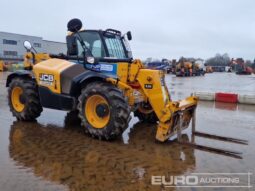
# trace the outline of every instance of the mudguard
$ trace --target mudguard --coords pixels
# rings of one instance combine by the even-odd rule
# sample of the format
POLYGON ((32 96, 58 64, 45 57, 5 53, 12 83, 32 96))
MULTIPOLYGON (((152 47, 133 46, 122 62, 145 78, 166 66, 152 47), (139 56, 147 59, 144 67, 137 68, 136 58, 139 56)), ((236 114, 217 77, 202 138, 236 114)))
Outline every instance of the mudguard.
POLYGON ((6 83, 6 87, 9 87, 9 85, 11 82, 13 78, 18 77, 25 77, 29 78, 34 79, 34 76, 32 72, 30 71, 24 70, 20 70, 18 71, 17 71, 8 75, 6 83))
POLYGON ((99 81, 106 81, 107 77, 108 78, 110 77, 106 75, 101 73, 88 70, 87 70, 81 74, 73 79, 70 91, 70 95, 72 96, 76 96, 80 94, 81 90, 81 89, 85 87, 87 83, 98 80, 99 81))

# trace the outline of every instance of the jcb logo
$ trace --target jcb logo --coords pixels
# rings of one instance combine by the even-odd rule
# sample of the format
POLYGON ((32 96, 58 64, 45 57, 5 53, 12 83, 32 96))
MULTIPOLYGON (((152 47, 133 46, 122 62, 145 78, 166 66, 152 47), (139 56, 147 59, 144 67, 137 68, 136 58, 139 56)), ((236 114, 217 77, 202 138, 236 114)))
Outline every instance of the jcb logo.
POLYGON ((40 81, 49 82, 53 82, 54 80, 54 76, 50 74, 39 74, 39 77, 40 81))

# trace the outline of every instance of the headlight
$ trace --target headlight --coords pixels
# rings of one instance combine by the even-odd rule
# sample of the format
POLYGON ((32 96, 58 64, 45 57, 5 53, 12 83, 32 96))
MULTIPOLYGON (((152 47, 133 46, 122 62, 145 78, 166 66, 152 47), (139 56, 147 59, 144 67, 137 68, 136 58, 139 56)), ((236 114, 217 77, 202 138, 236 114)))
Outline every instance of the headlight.
POLYGON ((86 58, 87 62, 87 63, 94 64, 95 62, 95 58, 93 57, 88 57, 86 58))

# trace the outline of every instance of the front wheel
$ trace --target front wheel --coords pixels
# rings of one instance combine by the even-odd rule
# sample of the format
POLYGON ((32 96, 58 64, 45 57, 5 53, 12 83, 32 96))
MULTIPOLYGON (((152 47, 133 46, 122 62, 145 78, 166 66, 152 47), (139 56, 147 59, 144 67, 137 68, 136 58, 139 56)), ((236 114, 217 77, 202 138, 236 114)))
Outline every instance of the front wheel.
POLYGON ((14 78, 11 82, 9 86, 8 93, 8 101, 10 109, 10 110, 15 117, 19 120, 26 121, 32 121, 39 117, 42 111, 43 110, 41 105, 39 96, 36 83, 33 80, 25 78, 14 78))
POLYGON ((82 126, 85 126, 85 131, 92 135, 92 136, 100 139, 104 139, 108 140, 113 139, 122 134, 124 130, 128 127, 130 116, 130 108, 122 92, 116 87, 108 83, 96 81, 89 83, 86 87, 82 89, 82 93, 79 97, 79 105, 78 103, 79 116, 82 122, 82 126))

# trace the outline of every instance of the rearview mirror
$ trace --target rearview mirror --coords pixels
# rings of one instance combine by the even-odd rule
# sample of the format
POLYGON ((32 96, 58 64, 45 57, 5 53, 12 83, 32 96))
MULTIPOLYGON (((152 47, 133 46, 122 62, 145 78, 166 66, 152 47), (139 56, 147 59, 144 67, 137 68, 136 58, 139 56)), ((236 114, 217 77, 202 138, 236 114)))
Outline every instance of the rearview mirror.
POLYGON ((26 50, 29 51, 32 49, 32 46, 30 42, 28 41, 24 41, 24 44, 23 44, 26 50))
POLYGON ((78 55, 78 51, 77 38, 76 36, 70 35, 72 36, 68 36, 66 37, 67 47, 67 54, 70 56, 74 56, 78 55))
POLYGON ((128 31, 127 34, 127 38, 129 41, 132 40, 132 35, 130 31, 128 31))

